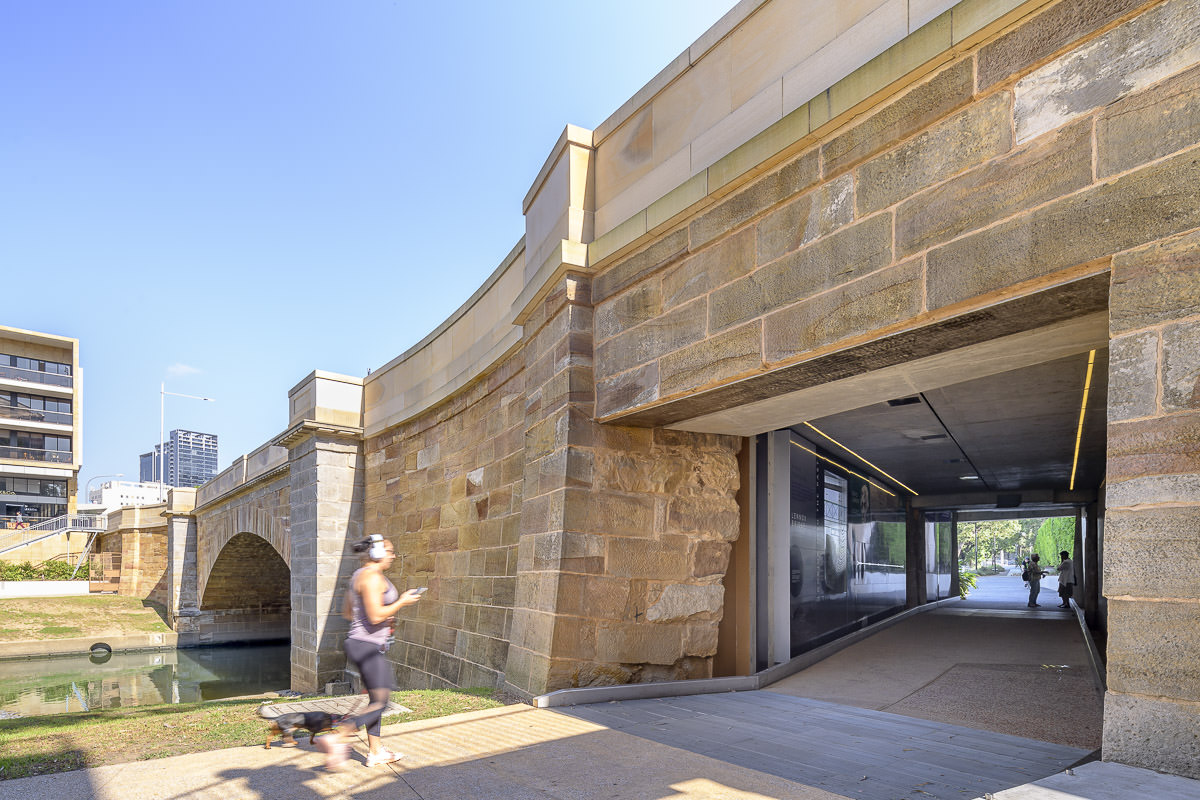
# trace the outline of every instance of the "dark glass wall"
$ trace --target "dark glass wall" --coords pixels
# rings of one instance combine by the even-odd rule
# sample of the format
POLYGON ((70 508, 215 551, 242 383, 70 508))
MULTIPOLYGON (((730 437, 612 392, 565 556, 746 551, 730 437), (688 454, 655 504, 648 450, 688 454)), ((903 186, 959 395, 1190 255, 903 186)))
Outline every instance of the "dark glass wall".
POLYGON ((791 452, 790 581, 791 653, 793 657, 902 609, 905 602, 905 530, 904 507, 895 490, 877 481, 875 485, 825 457, 819 448, 793 433, 791 452))
POLYGON ((949 598, 951 574, 951 570, 957 568, 953 553, 951 512, 930 512, 925 515, 927 600, 931 601, 949 598))

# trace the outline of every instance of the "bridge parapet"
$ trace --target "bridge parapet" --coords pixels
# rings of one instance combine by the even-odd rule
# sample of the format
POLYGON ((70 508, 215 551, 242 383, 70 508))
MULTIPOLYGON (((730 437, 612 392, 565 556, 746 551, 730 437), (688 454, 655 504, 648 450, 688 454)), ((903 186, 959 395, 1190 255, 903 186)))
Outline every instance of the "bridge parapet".
POLYGON ((197 490, 197 505, 205 506, 251 482, 260 476, 286 464, 288 457, 288 449, 269 442, 249 454, 243 455, 228 468, 206 483, 197 490))

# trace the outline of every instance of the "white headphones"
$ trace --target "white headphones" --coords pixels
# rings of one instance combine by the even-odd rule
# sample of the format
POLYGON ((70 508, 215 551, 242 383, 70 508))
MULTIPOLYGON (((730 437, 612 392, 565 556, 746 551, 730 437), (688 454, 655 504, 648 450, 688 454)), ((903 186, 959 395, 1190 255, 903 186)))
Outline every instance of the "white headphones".
POLYGON ((368 557, 373 561, 378 562, 383 560, 387 554, 384 545, 384 541, 382 536, 378 534, 371 534, 368 538, 371 543, 368 552, 368 557))

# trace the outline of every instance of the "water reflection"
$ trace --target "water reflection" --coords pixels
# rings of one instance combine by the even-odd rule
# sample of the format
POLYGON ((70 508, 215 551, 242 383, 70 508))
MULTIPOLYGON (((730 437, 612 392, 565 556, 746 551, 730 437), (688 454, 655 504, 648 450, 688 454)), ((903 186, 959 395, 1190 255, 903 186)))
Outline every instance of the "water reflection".
POLYGON ((290 682, 289 647, 288 643, 262 645, 220 646, 156 652, 114 653, 106 660, 86 655, 0 662, 0 711, 24 715, 38 715, 106 708, 211 700, 286 689, 290 682))

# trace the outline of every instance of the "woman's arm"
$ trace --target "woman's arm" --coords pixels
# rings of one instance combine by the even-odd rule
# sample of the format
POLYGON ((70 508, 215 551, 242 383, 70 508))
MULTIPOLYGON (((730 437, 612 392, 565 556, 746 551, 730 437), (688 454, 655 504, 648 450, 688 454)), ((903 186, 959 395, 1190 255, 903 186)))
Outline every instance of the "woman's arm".
POLYGON ((345 593, 342 612, 342 616, 349 621, 353 621, 353 607, 352 594, 355 590, 352 583, 345 593))
POLYGON ((360 577, 360 595, 362 599, 366 617, 373 624, 379 624, 393 616, 403 607, 416 603, 421 596, 414 590, 409 590, 403 593, 396 602, 384 605, 382 600, 387 584, 383 576, 377 573, 368 572, 360 577))

